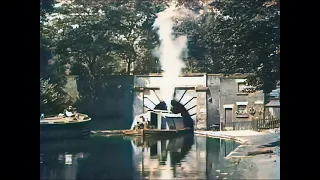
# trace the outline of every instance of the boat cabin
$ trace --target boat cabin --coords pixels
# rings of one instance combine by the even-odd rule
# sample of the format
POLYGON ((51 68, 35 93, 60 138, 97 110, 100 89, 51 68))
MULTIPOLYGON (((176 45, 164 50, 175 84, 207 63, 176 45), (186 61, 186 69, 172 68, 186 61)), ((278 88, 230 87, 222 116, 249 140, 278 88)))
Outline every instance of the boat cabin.
POLYGON ((168 111, 160 110, 151 110, 146 113, 141 115, 136 116, 132 124, 131 129, 132 130, 134 129, 135 125, 140 124, 147 122, 149 126, 151 129, 166 130, 176 130, 185 129, 186 127, 183 118, 180 114, 174 114, 168 111))

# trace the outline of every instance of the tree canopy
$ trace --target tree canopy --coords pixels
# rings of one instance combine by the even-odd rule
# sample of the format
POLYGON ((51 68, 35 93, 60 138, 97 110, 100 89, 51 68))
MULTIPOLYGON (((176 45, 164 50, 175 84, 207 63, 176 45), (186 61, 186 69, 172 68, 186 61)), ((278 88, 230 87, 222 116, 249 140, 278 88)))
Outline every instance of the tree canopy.
MULTIPOLYGON (((159 42, 156 32, 151 28, 157 13, 165 9, 171 1, 164 1, 156 0, 152 1, 134 0, 93 0, 89 1, 81 0, 75 0, 71 2, 57 4, 53 1, 40 1, 40 72, 42 78, 49 79, 54 84, 66 75, 71 74, 78 75, 83 83, 79 83, 79 90, 84 99, 93 99, 104 89, 104 79, 105 75, 120 74, 124 75, 153 73, 161 71, 158 59, 151 54, 159 42), (55 66, 48 65, 51 61, 55 66)), ((227 75, 235 73, 248 73, 248 83, 267 93, 271 91, 280 79, 280 0, 240 0, 199 1, 189 0, 178 2, 177 6, 183 6, 195 12, 196 18, 181 22, 175 25, 177 34, 185 34, 188 38, 188 56, 184 60, 187 66, 183 72, 221 73, 227 75)))
POLYGON ((196 71, 215 73, 231 74, 236 73, 249 73, 248 83, 255 86, 259 89, 263 89, 267 93, 274 89, 276 82, 280 80, 280 0, 267 1, 245 0, 241 1, 229 0, 220 0, 209 5, 208 11, 203 13, 197 20, 190 22, 184 22, 179 29, 189 35, 189 56, 196 60, 193 64, 197 65, 196 71))

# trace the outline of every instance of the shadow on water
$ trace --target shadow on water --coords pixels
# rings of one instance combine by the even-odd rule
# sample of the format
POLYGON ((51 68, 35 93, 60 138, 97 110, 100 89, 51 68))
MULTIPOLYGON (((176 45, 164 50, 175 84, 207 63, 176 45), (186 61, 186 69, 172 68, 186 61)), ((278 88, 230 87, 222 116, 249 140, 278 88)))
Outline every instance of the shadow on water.
POLYGON ((217 171, 225 167, 225 162, 224 158, 239 145, 233 141, 230 141, 188 135, 167 139, 149 138, 133 137, 131 138, 119 136, 107 137, 92 137, 88 139, 59 142, 51 142, 40 145, 40 179, 103 179, 142 179, 146 178, 153 179, 157 179, 161 178, 170 179, 179 178, 216 179, 217 171))

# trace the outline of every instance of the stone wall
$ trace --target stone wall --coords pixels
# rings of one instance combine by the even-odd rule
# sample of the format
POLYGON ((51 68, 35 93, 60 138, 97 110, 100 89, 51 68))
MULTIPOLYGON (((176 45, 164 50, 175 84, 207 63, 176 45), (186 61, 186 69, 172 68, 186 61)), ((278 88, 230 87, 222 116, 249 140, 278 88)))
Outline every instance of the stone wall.
POLYGON ((197 101, 196 118, 195 129, 200 130, 207 130, 208 127, 206 126, 208 125, 207 120, 207 98, 206 100, 207 92, 204 90, 198 90, 196 91, 197 97, 197 101))
MULTIPOLYGON (((85 102, 80 105, 79 110, 80 111, 87 114, 92 117, 92 129, 125 129, 130 127, 132 122, 132 114, 133 94, 132 90, 133 86, 133 76, 125 76, 109 75, 104 80, 104 88, 100 90, 100 92, 93 105, 85 102)), ((81 81, 80 77, 78 81, 81 81)))
MULTIPOLYGON (((176 89, 174 99, 184 106, 194 121, 195 129, 208 129, 211 124, 219 124, 225 120, 224 116, 225 112, 224 105, 232 105, 233 109, 233 121, 248 120, 260 116, 258 112, 263 109, 264 95, 261 90, 253 93, 238 93, 238 83, 246 81, 240 77, 233 77, 231 78, 223 77, 219 74, 188 74, 180 77, 179 85, 176 89), (247 106, 247 110, 252 107, 257 111, 253 117, 250 113, 247 118, 242 118, 236 117, 237 106, 237 102, 248 102, 247 106)), ((105 79, 107 88, 104 91, 97 99, 101 99, 91 107, 85 107, 83 111, 93 117, 95 117, 95 122, 106 124, 110 123, 117 126, 118 130, 130 127, 132 121, 135 116, 146 112, 148 108, 154 108, 159 101, 161 92, 159 88, 159 83, 161 79, 161 75, 145 75, 143 76, 110 76, 105 79), (138 87, 144 87, 140 91, 138 87)), ((77 87, 76 82, 74 81, 68 85, 69 91, 77 87)), ((78 95, 72 90, 75 97, 78 95)))
POLYGON ((207 92, 207 121, 208 127, 213 124, 220 124, 220 114, 219 110, 220 92, 220 79, 221 75, 209 74, 207 78, 208 91, 207 92))
POLYGON ((235 78, 227 78, 221 77, 220 80, 220 113, 220 122, 224 122, 225 120, 225 113, 224 105, 228 105, 233 107, 232 108, 233 112, 232 121, 239 121, 250 120, 256 117, 259 117, 259 111, 263 111, 264 93, 261 91, 257 91, 253 93, 243 93, 238 91, 238 83, 242 83, 245 82, 245 79, 235 78), (236 115, 237 107, 237 102, 247 102, 247 106, 246 110, 247 110, 248 117, 240 117, 236 115), (249 113, 249 108, 250 108, 253 107, 256 111, 256 112, 254 116, 250 114, 249 113))

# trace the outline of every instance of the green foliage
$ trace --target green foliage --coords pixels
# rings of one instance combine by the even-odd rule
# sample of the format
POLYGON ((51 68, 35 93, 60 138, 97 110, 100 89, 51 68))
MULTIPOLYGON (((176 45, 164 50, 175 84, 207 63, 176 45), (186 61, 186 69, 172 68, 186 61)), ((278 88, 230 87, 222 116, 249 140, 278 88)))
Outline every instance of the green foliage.
MULTIPOLYGON (((52 94, 46 98, 53 98, 47 102, 58 102, 56 95, 52 89, 64 87, 64 78, 66 69, 70 69, 71 73, 79 76, 78 87, 81 101, 93 105, 105 91, 107 87, 106 76, 114 74, 144 74, 160 71, 159 60, 152 55, 153 49, 159 44, 156 32, 152 28, 157 13, 161 11, 168 5, 168 1, 121 0, 117 1, 111 0, 77 0, 72 3, 53 8, 53 1, 40 1, 40 66, 41 78, 50 79, 47 92, 52 94), (54 57, 55 65, 48 66, 48 60, 54 57)), ((248 83, 262 89, 267 93, 271 91, 280 77, 280 0, 261 1, 251 0, 220 0, 205 6, 199 1, 190 0, 182 1, 178 0, 178 5, 187 7, 197 13, 201 10, 205 11, 195 19, 183 22, 175 27, 178 34, 186 34, 188 38, 189 57, 184 59, 187 65, 183 72, 200 72, 229 74, 238 73, 251 73, 248 83)))
POLYGON ((42 31, 43 39, 50 39, 49 49, 54 50, 59 64, 70 64, 71 73, 79 76, 78 87, 81 101, 92 105, 96 100, 105 90, 106 86, 105 77, 111 74, 130 74, 132 63, 135 62, 135 67, 133 72, 138 74, 151 72, 158 66, 156 59, 152 57, 152 49, 156 46, 157 40, 156 34, 152 30, 152 25, 156 17, 156 13, 164 9, 161 4, 150 1, 141 1, 138 5, 133 1, 77 1, 71 4, 65 4, 60 7, 55 9, 51 15, 51 20, 46 22, 42 31))
POLYGON ((44 17, 46 13, 50 13, 53 9, 53 4, 54 6, 55 2, 54 0, 40 0, 40 17, 44 17))
POLYGON ((214 5, 215 11, 205 13, 195 21, 185 22, 181 25, 180 30, 188 34, 189 40, 189 54, 192 58, 197 59, 197 69, 203 72, 231 74, 236 73, 251 73, 247 83, 254 85, 268 93, 275 88, 275 84, 280 78, 280 0, 267 1, 245 0, 241 1, 229 0, 220 0, 210 6, 211 11, 214 5))
POLYGON ((217 16, 217 20, 215 38, 216 46, 218 50, 218 56, 224 59, 224 67, 221 72, 228 73, 253 73, 248 82, 267 93, 275 88, 276 81, 280 79, 280 58, 279 54, 280 50, 280 0, 267 1, 245 0, 240 2, 238 1, 225 0, 218 3, 214 6, 222 12, 222 16, 217 16))
POLYGON ((55 84, 50 83, 50 79, 46 79, 40 78, 40 112, 46 114, 50 113, 51 114, 62 113, 64 108, 65 108, 70 104, 68 95, 61 88, 55 84))
POLYGON ((133 68, 135 73, 142 73, 149 72, 154 69, 156 64, 152 55, 151 51, 155 47, 157 42, 157 38, 156 34, 152 29, 152 25, 156 17, 156 13, 157 13, 163 9, 163 5, 158 2, 158 3, 150 1, 142 1, 138 2, 130 1, 116 1, 113 5, 118 8, 112 8, 110 15, 115 18, 117 23, 118 23, 117 30, 115 31, 118 43, 120 43, 122 46, 121 50, 117 53, 117 56, 125 61, 127 65, 127 74, 129 75, 131 72, 131 66, 134 61, 138 67, 141 66, 141 68, 137 69, 133 68))

